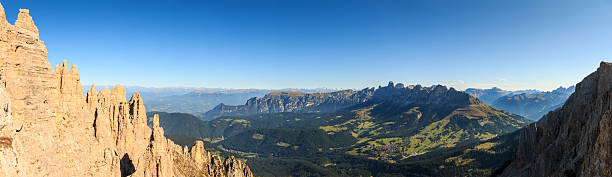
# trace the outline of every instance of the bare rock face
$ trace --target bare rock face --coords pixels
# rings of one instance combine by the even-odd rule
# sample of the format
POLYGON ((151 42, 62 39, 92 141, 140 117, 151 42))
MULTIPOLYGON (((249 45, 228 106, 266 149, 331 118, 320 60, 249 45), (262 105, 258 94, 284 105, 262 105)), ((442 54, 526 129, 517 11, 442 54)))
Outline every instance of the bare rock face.
POLYGON ((578 176, 612 176, 612 63, 602 62, 598 70, 588 76, 576 86, 576 91, 567 101, 563 107, 549 113, 540 120, 520 130, 520 141, 512 162, 505 168, 500 176, 532 176, 536 177, 561 176, 573 177, 578 176))
POLYGON ((180 168, 184 175, 189 176, 220 176, 217 174, 223 174, 224 176, 247 177, 254 177, 250 170, 248 166, 236 159, 232 156, 227 158, 222 162, 220 157, 205 151, 202 141, 196 141, 189 152, 185 151, 185 155, 189 155, 189 158, 177 160, 178 164, 186 164, 180 168), (190 169, 190 171, 183 171, 186 169, 190 169))
POLYGON ((142 99, 137 92, 127 101, 125 88, 119 85, 111 90, 105 89, 98 92, 93 86, 84 96, 79 74, 76 65, 69 66, 67 60, 53 69, 47 60, 47 51, 45 45, 39 38, 38 30, 28 10, 21 9, 16 22, 12 25, 6 21, 4 10, 0 4, 0 176, 154 176, 253 176, 244 163, 232 158, 221 163, 218 156, 207 153, 202 146, 192 147, 191 153, 166 138, 156 116, 152 127, 148 127, 146 113, 142 99), (196 171, 206 169, 206 173, 187 173, 192 166, 196 171))

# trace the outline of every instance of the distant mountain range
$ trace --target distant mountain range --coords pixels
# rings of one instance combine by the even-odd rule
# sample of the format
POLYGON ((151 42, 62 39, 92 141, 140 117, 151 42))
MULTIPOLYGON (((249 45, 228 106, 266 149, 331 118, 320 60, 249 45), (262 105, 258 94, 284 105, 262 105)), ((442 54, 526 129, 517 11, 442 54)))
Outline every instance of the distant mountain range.
MULTIPOLYGON (((264 176, 281 176, 294 173, 285 170, 297 170, 304 165, 315 163, 319 166, 347 164, 350 168, 333 167, 322 169, 313 166, 306 175, 324 174, 335 176, 342 174, 353 176, 369 176, 388 173, 376 171, 379 167, 358 167, 369 160, 346 160, 353 158, 362 158, 389 163, 403 162, 417 155, 465 145, 514 131, 531 122, 520 116, 496 109, 463 92, 442 86, 423 87, 389 83, 386 87, 366 88, 359 91, 347 90, 328 93, 307 93, 288 91, 271 93, 261 98, 251 98, 245 105, 235 106, 218 105, 214 110, 217 117, 209 121, 202 121, 193 115, 177 113, 148 113, 160 115, 160 124, 168 134, 178 134, 191 137, 208 139, 227 152, 235 152, 243 157, 248 158, 247 162, 255 173, 264 176), (271 165, 271 160, 286 163, 283 165, 271 165)), ((420 174, 424 172, 416 169, 404 169, 407 174, 420 174)), ((492 169, 484 169, 489 174, 492 169)))
MULTIPOLYGON (((221 103, 232 105, 244 104, 245 100, 255 97, 261 97, 271 92, 286 91, 295 91, 307 93, 326 92, 331 92, 340 90, 341 89, 325 88, 316 88, 312 89, 304 88, 290 88, 274 90, 270 89, 235 89, 213 88, 176 87, 163 87, 159 88, 153 87, 127 86, 126 91, 128 95, 130 95, 138 91, 145 101, 145 105, 148 111, 171 112, 179 112, 192 114, 202 118, 203 113, 213 108, 217 105, 221 103)), ((97 86, 98 91, 107 88, 114 88, 111 86, 97 86)), ((88 89, 92 86, 84 86, 84 94, 88 89)))
MULTIPOLYGON (((223 115, 246 115, 262 113, 287 112, 332 112, 359 101, 356 97, 351 99, 344 96, 359 94, 368 94, 366 90, 343 90, 326 88, 308 89, 282 89, 278 90, 260 89, 232 89, 210 88, 171 87, 161 88, 129 86, 125 88, 128 95, 139 92, 143 98, 147 107, 148 111, 163 112, 179 112, 192 114, 203 120, 210 120, 223 115), (286 104, 301 96, 306 99, 297 102, 293 105, 286 104), (329 97, 332 93, 336 94, 329 97)), ((547 92, 536 90, 527 90, 509 91, 494 87, 490 89, 482 89, 468 88, 465 92, 496 108, 520 115, 532 120, 537 120, 546 113, 561 106, 574 90, 574 86, 567 88, 561 87, 553 91, 547 92)), ((396 87, 404 87, 401 83, 396 87)), ((103 86, 97 88, 102 90, 103 86)), ((90 89, 86 85, 85 89, 90 89)))
MULTIPOLYGON (((390 81, 386 87, 379 86, 378 89, 374 87, 357 90, 345 90, 333 92, 321 93, 306 93, 294 91, 290 91, 272 92, 260 98, 253 97, 246 101, 246 104, 234 106, 221 103, 211 110, 204 114, 204 119, 208 120, 223 116, 244 116, 265 113, 291 112, 306 113, 324 113, 333 112, 362 103, 369 102, 373 102, 386 99, 398 99, 406 97, 418 97, 412 94, 418 94, 425 90, 432 89, 449 89, 443 86, 423 87, 419 85, 414 85, 406 86, 400 83, 396 85, 390 81)), ((409 104, 413 102, 424 101, 416 98, 408 98, 399 102, 403 104, 409 104)), ((453 92, 457 92, 454 88, 450 88, 453 92)))
POLYGON ((209 120, 223 116, 243 116, 264 113, 291 112, 331 112, 345 108, 368 100, 373 94, 375 88, 370 88, 359 91, 347 90, 332 92, 307 93, 295 91, 288 91, 272 92, 261 98, 253 97, 247 100, 245 105, 232 106, 222 103, 218 105, 211 110, 207 112, 203 115, 204 120, 209 120))
POLYGON ((562 106, 568 98, 574 91, 576 87, 572 86, 567 88, 561 87, 555 90, 547 92, 535 90, 507 91, 496 87, 489 89, 478 89, 470 88, 465 90, 465 92, 480 99, 484 102, 496 108, 508 111, 525 117, 531 120, 538 120, 545 114, 562 106))

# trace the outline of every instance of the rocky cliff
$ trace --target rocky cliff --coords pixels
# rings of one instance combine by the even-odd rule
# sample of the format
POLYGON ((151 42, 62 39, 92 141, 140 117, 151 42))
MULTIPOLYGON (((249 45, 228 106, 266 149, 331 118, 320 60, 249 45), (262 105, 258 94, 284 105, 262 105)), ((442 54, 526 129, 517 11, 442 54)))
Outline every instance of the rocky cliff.
POLYGON ((93 87, 84 96, 79 74, 76 65, 69 67, 66 61, 53 69, 47 60, 47 52, 44 42, 40 40, 38 30, 28 10, 21 9, 14 26, 8 23, 3 9, 0 4, 0 109, 0 164, 0 176, 253 176, 248 168, 241 162, 233 158, 227 158, 223 163, 218 156, 207 153, 198 142, 190 149, 176 145, 165 137, 156 117, 151 128, 147 124, 146 112, 140 94, 136 93, 127 101, 125 88, 118 85, 111 90, 107 89, 97 92, 93 87))
POLYGON ((611 98, 612 92, 612 63, 602 62, 598 70, 588 76, 577 85, 574 92, 562 107, 545 115, 542 119, 520 130, 520 138, 517 150, 512 161, 503 171, 500 176, 532 176, 536 177, 555 176, 612 176, 612 102, 611 98))

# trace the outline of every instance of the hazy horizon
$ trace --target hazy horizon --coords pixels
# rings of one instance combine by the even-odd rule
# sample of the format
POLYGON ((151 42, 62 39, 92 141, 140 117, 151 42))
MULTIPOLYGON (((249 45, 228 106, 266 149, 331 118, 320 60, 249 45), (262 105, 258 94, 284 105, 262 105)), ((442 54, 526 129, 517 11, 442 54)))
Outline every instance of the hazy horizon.
MULTIPOLYGON (((332 87, 300 88, 289 87, 279 88, 238 88, 216 87, 203 87, 181 86, 151 86, 129 85, 121 85, 129 89, 139 88, 148 89, 179 89, 202 90, 212 90, 210 91, 219 90, 273 90, 301 89, 308 90, 324 89, 333 90, 344 90, 349 89, 358 90, 375 87, 382 86, 387 86, 388 82, 384 83, 386 84, 381 84, 369 86, 365 86, 360 88, 330 88, 332 87)), ((420 85, 424 87, 428 87, 438 85, 455 88, 460 91, 464 91, 467 89, 490 89, 495 87, 507 91, 519 91, 534 90, 541 91, 545 92, 554 90, 560 88, 560 87, 567 88, 571 87, 575 85, 559 86, 549 90, 543 90, 530 88, 516 89, 508 89, 501 87, 497 86, 483 87, 471 87, 461 88, 449 85, 441 84, 433 84, 429 85, 419 84, 412 84, 394 81, 395 84, 401 83, 407 86, 410 85, 420 85)), ((98 85, 94 84, 97 91, 106 88, 112 88, 116 86, 116 84, 112 85, 98 85)), ((83 90, 89 90, 92 84, 83 84, 83 90)))
POLYGON ((486 1, 474 0, 457 2, 427 1, 385 1, 381 2, 361 1, 273 1, 162 1, 37 1, 31 0, 9 1, 1 0, 9 22, 13 24, 20 8, 28 8, 49 51, 48 59, 53 67, 65 59, 79 67, 82 83, 101 85, 137 85, 149 87, 259 88, 264 89, 289 88, 362 88, 382 85, 391 80, 409 85, 420 84, 426 86, 440 84, 463 90, 467 88, 489 88, 494 86, 509 90, 535 89, 547 91, 576 84, 600 65, 599 61, 612 59, 612 34, 609 30, 612 25, 612 1, 486 1))

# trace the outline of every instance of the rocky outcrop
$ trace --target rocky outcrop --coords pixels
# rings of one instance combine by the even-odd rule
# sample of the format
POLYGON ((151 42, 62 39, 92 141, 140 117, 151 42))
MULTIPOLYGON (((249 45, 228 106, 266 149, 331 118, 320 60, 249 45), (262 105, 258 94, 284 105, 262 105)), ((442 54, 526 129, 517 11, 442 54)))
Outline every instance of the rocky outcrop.
MULTIPOLYGON (((126 100, 126 90, 119 85, 111 90, 105 89, 98 92, 93 86, 84 96, 79 74, 76 65, 69 66, 66 61, 53 69, 47 60, 47 51, 43 42, 39 39, 38 30, 27 10, 21 9, 14 26, 6 21, 4 10, 0 4, 0 176, 197 176, 192 174, 185 174, 183 169, 196 164, 196 158, 187 153, 190 151, 205 152, 203 147, 198 146, 188 150, 175 144, 164 136, 164 130, 159 126, 158 117, 154 117, 153 127, 149 127, 142 98, 138 93, 133 94, 130 100, 126 100), (181 160, 188 163, 178 165, 177 162, 181 160)), ((204 174, 199 176, 252 176, 247 166, 242 162, 229 158, 223 163, 201 162, 214 168, 225 169, 204 174)))
POLYGON ((410 104, 434 104, 446 102, 457 103, 464 105, 475 103, 479 105, 480 101, 462 92, 457 91, 453 88, 449 88, 439 85, 428 87, 423 87, 419 85, 413 85, 405 86, 400 83, 396 84, 389 82, 388 86, 376 88, 366 88, 358 91, 350 90, 346 90, 328 93, 305 93, 293 91, 272 92, 261 98, 252 98, 247 101, 245 105, 233 106, 221 104, 204 114, 206 118, 211 119, 222 116, 242 116, 266 113, 289 112, 333 112, 361 104, 385 101, 390 101, 405 105, 410 104))
POLYGON ((602 62, 598 70, 588 76, 577 85, 575 91, 562 107, 545 115, 542 119, 520 130, 520 141, 512 162, 505 168, 500 176, 532 176, 536 177, 561 176, 612 176, 612 63, 602 62))
POLYGON ((189 176, 216 176, 216 174, 224 174, 228 176, 237 176, 252 177, 254 176, 246 165, 233 157, 234 156, 229 157, 223 161, 222 161, 220 157, 211 153, 204 151, 204 146, 202 141, 196 141, 191 151, 186 154, 192 158, 188 159, 186 164, 196 164, 193 166, 185 169, 195 169, 190 172, 185 173, 189 176))

